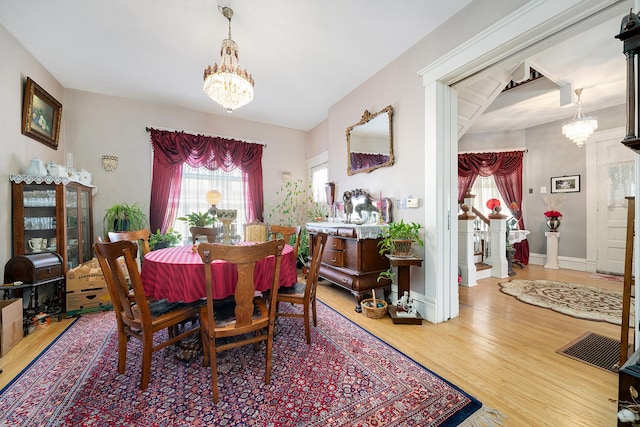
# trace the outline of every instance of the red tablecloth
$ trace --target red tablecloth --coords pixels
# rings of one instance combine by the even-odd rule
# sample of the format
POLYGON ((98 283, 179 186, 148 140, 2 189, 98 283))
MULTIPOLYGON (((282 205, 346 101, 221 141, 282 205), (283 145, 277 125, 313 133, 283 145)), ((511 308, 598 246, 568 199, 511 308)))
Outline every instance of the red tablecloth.
MULTIPOLYGON (((206 297, 205 281, 202 261, 199 254, 192 251, 192 246, 180 246, 153 251, 146 254, 142 264, 141 279, 147 296, 157 299, 166 299, 172 302, 176 301, 191 302, 206 297)), ((233 295, 237 278, 237 271, 234 265, 221 261, 214 261, 212 265, 213 299, 222 299, 228 296, 233 295)), ((286 245, 283 251, 279 282, 281 288, 291 286, 297 281, 296 260, 291 245, 286 245)), ((255 273, 256 289, 262 291, 270 290, 271 284, 268 278, 272 275, 275 264, 272 258, 258 262, 255 273)))

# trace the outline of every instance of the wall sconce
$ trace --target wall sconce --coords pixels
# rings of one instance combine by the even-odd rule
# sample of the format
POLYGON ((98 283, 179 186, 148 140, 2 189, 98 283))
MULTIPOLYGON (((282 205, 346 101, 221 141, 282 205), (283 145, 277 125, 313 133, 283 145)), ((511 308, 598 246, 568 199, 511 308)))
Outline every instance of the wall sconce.
POLYGON ((291 172, 290 172, 284 171, 286 172, 282 172, 282 178, 283 182, 290 182, 291 178, 291 172))
POLYGON ((114 171, 117 169, 118 165, 118 158, 117 156, 107 155, 103 155, 102 158, 102 165, 104 170, 108 172, 114 171))

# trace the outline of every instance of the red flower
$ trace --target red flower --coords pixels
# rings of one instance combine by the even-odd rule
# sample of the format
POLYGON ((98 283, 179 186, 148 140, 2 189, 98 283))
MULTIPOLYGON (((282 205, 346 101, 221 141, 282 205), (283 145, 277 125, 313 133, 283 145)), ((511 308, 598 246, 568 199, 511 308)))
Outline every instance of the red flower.
POLYGON ((487 209, 493 210, 495 207, 500 206, 500 202, 498 199, 494 198, 490 199, 486 202, 487 209))
POLYGON ((556 217, 561 218, 562 216, 562 215, 559 211, 552 210, 544 212, 545 217, 549 218, 552 217, 556 217))

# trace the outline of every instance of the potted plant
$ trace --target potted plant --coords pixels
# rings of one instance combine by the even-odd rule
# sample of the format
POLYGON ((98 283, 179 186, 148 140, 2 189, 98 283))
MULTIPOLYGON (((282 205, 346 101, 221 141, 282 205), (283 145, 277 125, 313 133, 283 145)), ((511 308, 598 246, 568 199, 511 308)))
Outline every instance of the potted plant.
POLYGON ((314 201, 311 185, 305 186, 302 180, 286 181, 275 194, 278 200, 275 204, 267 204, 266 209, 268 222, 273 224, 275 223, 290 226, 299 224, 302 228, 298 250, 298 264, 301 268, 306 265, 309 255, 309 238, 306 228, 306 222, 318 218, 322 219, 325 215, 325 211, 320 203, 314 201))
POLYGON ((103 220, 103 227, 105 236, 110 231, 128 231, 144 229, 148 226, 148 219, 138 202, 137 202, 132 205, 125 203, 116 204, 106 210, 103 220))
POLYGON ((213 225, 216 219, 207 211, 203 213, 194 212, 182 217, 178 217, 177 220, 184 221, 188 223, 189 227, 205 227, 213 225))
POLYGON ((161 233, 160 229, 157 230, 155 234, 151 234, 149 240, 149 246, 151 250, 155 250, 168 247, 174 246, 182 241, 182 235, 170 227, 166 233, 161 233))
MULTIPOLYGON (((406 257, 411 255, 411 251, 412 243, 416 242, 421 246, 425 246, 419 235, 420 224, 414 222, 408 223, 404 223, 404 219, 399 222, 391 222, 382 228, 380 235, 381 239, 378 244, 380 247, 379 253, 384 254, 388 253, 393 256, 406 257)), ((377 281, 384 279, 393 280, 395 274, 390 266, 388 270, 380 272, 377 278, 377 281)))
POLYGON ((387 225, 383 227, 380 233, 381 239, 378 245, 380 248, 379 253, 382 254, 388 253, 393 256, 409 256, 411 252, 411 245, 415 242, 424 247, 424 243, 419 236, 420 224, 414 222, 408 223, 404 223, 404 219, 399 222, 391 222, 387 225))

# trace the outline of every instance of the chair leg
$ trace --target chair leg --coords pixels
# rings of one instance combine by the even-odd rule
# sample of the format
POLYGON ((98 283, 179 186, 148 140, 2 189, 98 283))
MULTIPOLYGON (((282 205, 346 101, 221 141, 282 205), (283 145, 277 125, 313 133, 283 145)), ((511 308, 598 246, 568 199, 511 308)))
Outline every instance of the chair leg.
POLYGON ((175 337, 175 336, 179 334, 178 327, 177 325, 173 325, 167 328, 168 337, 170 338, 170 339, 175 337))
POLYGON ((120 329, 118 331, 118 370, 119 374, 124 374, 126 368, 127 346, 128 340, 129 338, 125 332, 120 329))
POLYGON ((209 349, 209 339, 208 335, 205 330, 201 328, 200 332, 203 351, 203 358, 202 367, 204 367, 209 366, 210 362, 209 349))
MULTIPOLYGON (((259 341, 253 343, 254 351, 258 352, 260 349, 261 342, 259 341)), ((261 336, 262 335, 262 331, 261 330, 257 330, 254 332, 254 336, 257 337, 261 336)))
POLYGON ((314 327, 317 327, 317 323, 316 304, 316 300, 314 297, 311 302, 312 307, 313 323, 314 327))
POLYGON ((304 326, 307 345, 311 343, 310 334, 310 308, 308 304, 304 304, 303 310, 303 314, 304 326))
POLYGON ((274 321, 270 321, 268 329, 268 333, 265 352, 266 353, 265 380, 265 384, 270 384, 271 369, 272 359, 272 351, 274 331, 274 321))
POLYGON ((218 386, 217 375, 218 377, 217 366, 217 357, 215 349, 213 344, 208 340, 209 353, 209 357, 211 373, 211 385, 213 400, 214 403, 217 404, 219 400, 218 386))
POLYGON ((151 364, 153 348, 153 334, 143 332, 143 337, 142 342, 143 346, 142 363, 142 372, 140 388, 141 390, 145 390, 148 386, 150 378, 151 364))

